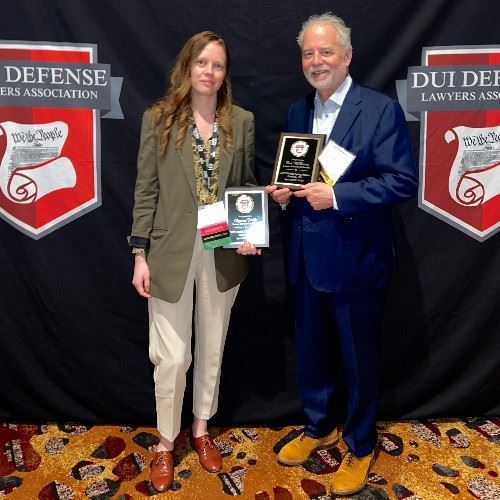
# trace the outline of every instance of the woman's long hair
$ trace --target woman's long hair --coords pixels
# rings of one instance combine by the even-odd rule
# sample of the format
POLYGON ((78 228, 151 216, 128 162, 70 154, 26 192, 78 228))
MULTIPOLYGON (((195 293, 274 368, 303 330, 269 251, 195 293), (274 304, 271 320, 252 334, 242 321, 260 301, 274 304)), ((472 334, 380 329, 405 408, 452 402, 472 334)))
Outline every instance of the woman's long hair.
POLYGON ((231 85, 229 76, 230 60, 229 52, 223 39, 211 31, 205 31, 193 35, 186 43, 175 59, 170 75, 169 85, 162 98, 151 106, 153 113, 155 125, 160 133, 160 152, 164 155, 170 138, 170 132, 174 123, 177 122, 177 134, 175 138, 175 146, 179 150, 187 132, 192 111, 191 106, 191 65, 207 45, 212 42, 219 43, 225 51, 226 57, 226 73, 222 84, 217 93, 217 118, 220 128, 224 133, 224 142, 223 146, 226 150, 232 147, 232 129, 231 124, 232 96, 231 85))

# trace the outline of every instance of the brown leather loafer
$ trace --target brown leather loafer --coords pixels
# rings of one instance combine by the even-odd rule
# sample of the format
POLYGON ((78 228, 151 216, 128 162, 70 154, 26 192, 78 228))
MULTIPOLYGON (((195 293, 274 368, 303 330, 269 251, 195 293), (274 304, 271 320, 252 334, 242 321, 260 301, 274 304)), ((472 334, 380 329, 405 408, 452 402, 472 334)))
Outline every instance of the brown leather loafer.
POLYGON ((173 481, 174 471, 174 459, 172 451, 163 451, 159 452, 156 452, 153 459, 151 467, 150 476, 151 483, 155 490, 159 492, 167 490, 171 485, 173 481))
POLYGON ((190 443, 198 455, 201 466, 207 471, 212 473, 219 472, 222 467, 222 456, 211 438, 208 434, 206 434, 198 438, 194 438, 191 434, 190 439, 190 443))

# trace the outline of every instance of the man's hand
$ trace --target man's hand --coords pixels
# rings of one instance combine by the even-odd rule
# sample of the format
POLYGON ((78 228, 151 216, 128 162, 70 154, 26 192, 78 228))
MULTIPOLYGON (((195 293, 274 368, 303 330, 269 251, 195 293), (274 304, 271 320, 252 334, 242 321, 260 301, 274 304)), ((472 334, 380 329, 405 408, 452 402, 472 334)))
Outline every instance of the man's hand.
POLYGON ((333 205, 333 195, 331 186, 322 182, 306 183, 302 189, 293 192, 294 196, 301 198, 306 198, 309 203, 314 210, 319 210, 331 208, 333 205))
POLYGON ((280 204, 288 204, 293 193, 290 189, 286 188, 279 188, 274 185, 269 185, 265 187, 266 193, 270 194, 271 198, 276 202, 280 204))

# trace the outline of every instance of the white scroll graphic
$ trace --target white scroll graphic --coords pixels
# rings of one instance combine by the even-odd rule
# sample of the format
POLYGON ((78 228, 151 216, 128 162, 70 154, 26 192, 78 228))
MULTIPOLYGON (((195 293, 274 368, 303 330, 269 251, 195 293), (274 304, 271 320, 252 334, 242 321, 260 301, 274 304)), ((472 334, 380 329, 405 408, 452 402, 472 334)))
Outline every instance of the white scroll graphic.
POLYGON ((462 126, 458 126, 446 131, 445 140, 449 143, 458 140, 458 150, 450 172, 449 181, 449 192, 452 198, 458 203, 465 206, 478 206, 490 199, 500 194, 500 126, 476 128, 462 126))
POLYGON ((12 202, 23 204, 33 203, 48 194, 57 190, 74 187, 76 183, 76 173, 71 160, 60 155, 68 135, 68 127, 66 123, 58 121, 41 124, 22 124, 10 121, 0 122, 0 134, 5 136, 6 147, 0 165, 0 188, 3 194, 12 202))

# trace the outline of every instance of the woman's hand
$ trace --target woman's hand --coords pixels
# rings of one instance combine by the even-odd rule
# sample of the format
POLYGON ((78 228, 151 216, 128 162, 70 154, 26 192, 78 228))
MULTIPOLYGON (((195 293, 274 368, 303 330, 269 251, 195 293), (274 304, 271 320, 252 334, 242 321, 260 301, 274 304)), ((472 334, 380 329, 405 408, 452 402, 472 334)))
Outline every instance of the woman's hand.
POLYGON ((244 242, 237 248, 236 252, 241 255, 261 255, 261 249, 254 246, 252 243, 248 242, 244 242))
POLYGON ((151 298, 150 291, 150 273, 148 265, 144 254, 136 254, 135 257, 134 273, 132 283, 135 288, 139 294, 143 297, 147 298, 151 298))

